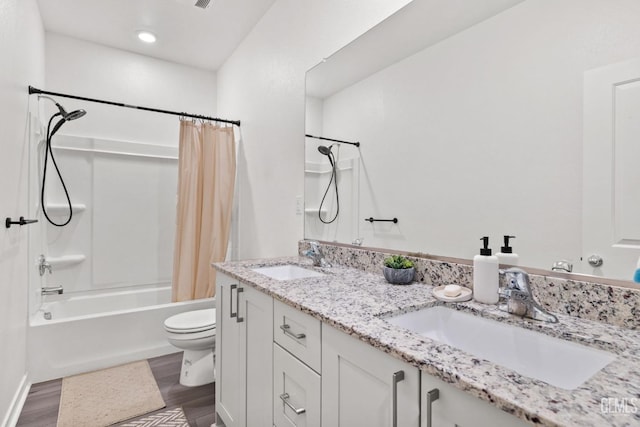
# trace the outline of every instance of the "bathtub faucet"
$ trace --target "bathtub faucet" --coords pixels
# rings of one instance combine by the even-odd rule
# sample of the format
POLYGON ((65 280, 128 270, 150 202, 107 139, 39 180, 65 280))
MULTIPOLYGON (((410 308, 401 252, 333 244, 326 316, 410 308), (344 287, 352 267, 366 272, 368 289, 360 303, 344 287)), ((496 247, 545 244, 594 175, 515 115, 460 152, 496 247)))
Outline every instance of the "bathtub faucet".
POLYGON ((42 287, 41 289, 41 293, 42 295, 46 295, 63 294, 63 287, 61 286, 53 286, 51 287, 42 287))

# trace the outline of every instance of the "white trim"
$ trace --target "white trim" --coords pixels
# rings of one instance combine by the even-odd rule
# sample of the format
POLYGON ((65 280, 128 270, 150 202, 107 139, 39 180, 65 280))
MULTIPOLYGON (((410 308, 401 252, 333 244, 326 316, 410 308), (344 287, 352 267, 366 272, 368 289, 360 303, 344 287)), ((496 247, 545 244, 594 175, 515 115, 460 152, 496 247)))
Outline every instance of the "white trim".
POLYGON ((17 423, 31 386, 31 384, 28 380, 28 375, 25 373, 8 409, 7 413, 2 423, 2 427, 15 427, 17 423))

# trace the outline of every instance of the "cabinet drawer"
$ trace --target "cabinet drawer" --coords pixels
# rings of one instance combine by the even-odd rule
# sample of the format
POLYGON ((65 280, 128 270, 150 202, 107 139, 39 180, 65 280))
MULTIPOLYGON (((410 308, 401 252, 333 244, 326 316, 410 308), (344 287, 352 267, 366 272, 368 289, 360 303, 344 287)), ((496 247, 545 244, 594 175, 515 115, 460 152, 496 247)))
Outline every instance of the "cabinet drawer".
POLYGON ((274 301, 274 340, 291 353, 318 373, 321 373, 321 322, 318 320, 278 301, 274 301))
POLYGON ((273 344, 273 351, 274 377, 273 392, 274 426, 279 427, 320 427, 320 421, 321 383, 319 375, 283 349, 277 344, 273 344))

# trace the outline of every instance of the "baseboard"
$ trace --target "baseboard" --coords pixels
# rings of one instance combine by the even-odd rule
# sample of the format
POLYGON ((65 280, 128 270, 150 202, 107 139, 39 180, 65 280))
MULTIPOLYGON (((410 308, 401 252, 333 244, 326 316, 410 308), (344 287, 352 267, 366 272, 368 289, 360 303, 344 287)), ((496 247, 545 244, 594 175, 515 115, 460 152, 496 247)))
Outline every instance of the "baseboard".
POLYGON ((17 423, 29 391, 31 384, 28 380, 28 375, 25 373, 16 392, 5 417, 2 422, 1 427, 15 427, 17 423))

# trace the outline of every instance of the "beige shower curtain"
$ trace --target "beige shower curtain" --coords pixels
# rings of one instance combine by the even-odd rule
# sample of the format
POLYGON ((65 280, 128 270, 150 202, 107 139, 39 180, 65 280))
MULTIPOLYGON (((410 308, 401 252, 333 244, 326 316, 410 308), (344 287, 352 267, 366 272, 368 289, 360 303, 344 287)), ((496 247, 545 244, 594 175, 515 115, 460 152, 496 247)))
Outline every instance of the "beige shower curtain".
POLYGON ((225 260, 230 232, 236 163, 236 154, 233 127, 222 127, 209 123, 200 124, 189 120, 182 120, 180 124, 178 194, 172 290, 172 298, 174 302, 210 297, 215 294, 215 271, 211 268, 211 263, 225 260))

